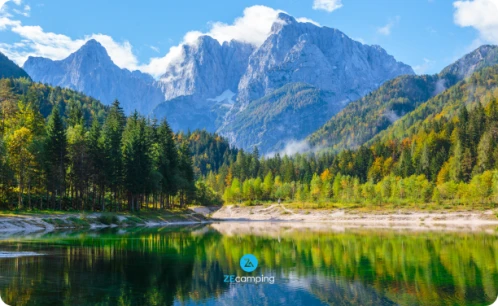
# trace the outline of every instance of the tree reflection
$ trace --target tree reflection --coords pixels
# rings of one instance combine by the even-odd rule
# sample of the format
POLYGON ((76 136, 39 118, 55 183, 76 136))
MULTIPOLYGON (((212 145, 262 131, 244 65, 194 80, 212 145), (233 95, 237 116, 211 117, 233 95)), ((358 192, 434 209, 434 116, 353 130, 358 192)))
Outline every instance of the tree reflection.
POLYGON ((305 230, 292 230, 282 227, 274 231, 267 230, 260 233, 228 233, 218 226, 201 228, 192 227, 132 230, 109 230, 96 232, 52 234, 34 238, 9 238, 0 243, 2 250, 41 252, 45 256, 0 259, 0 294, 5 302, 17 305, 173 305, 176 301, 182 304, 222 301, 246 305, 251 294, 263 296, 269 305, 293 297, 312 305, 314 300, 335 306, 340 300, 341 305, 395 305, 468 305, 489 303, 497 296, 498 274, 498 239, 494 234, 476 233, 446 233, 424 232, 401 233, 392 231, 348 230, 341 232, 305 230), (240 257, 247 252, 257 256, 261 266, 254 274, 276 275, 276 284, 244 285, 240 284, 230 287, 224 281, 224 274, 244 274, 238 266, 240 257))

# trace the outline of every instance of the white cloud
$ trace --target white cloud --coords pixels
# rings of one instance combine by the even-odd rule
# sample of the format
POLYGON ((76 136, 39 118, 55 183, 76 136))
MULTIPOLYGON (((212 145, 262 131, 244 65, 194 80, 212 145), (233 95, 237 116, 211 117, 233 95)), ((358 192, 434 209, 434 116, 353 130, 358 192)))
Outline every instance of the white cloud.
POLYGON ((323 10, 329 12, 331 12, 340 8, 343 6, 342 1, 343 0, 314 0, 312 9, 317 10, 323 10))
POLYGON ((257 5, 244 9, 243 16, 236 18, 232 25, 219 22, 212 23, 210 31, 206 34, 216 39, 221 43, 225 41, 235 40, 248 43, 255 45, 261 45, 267 37, 273 24, 278 21, 278 14, 284 11, 276 10, 262 5, 257 5))
POLYGON ((454 22, 461 27, 472 27, 479 31, 479 36, 483 41, 491 43, 498 44, 498 1, 494 0, 474 0, 472 1, 455 1, 453 5, 455 9, 454 16, 454 22))
POLYGON ((12 20, 9 18, 5 16, 1 17, 0 18, 0 30, 4 30, 8 27, 13 26, 20 24, 20 22, 18 21, 12 20))
POLYGON ((277 153, 281 156, 291 156, 296 154, 311 153, 315 153, 320 151, 325 148, 321 146, 313 146, 306 140, 298 140, 292 139, 294 140, 289 140, 284 142, 284 148, 279 151, 275 151, 267 153, 265 157, 269 158, 274 157, 277 153))
POLYGON ((317 26, 321 26, 320 27, 322 26, 317 22, 311 19, 304 17, 299 17, 301 18, 296 18, 297 21, 301 23, 311 23, 317 26))
POLYGON ((25 5, 23 9, 24 10, 14 9, 13 10, 14 12, 18 14, 23 16, 28 17, 30 16, 31 7, 29 5, 25 5))
POLYGON ((276 152, 270 152, 266 154, 266 157, 269 158, 274 157, 277 153, 281 156, 290 156, 294 155, 298 153, 306 153, 312 151, 312 149, 309 143, 305 140, 298 141, 296 140, 290 140, 285 143, 285 147, 281 150, 276 152))
MULTIPOLYGON (((285 11, 273 9, 262 5, 256 5, 244 9, 243 16, 236 18, 232 24, 217 22, 210 23, 211 29, 207 32, 191 31, 185 35, 181 44, 170 48, 169 52, 163 57, 157 57, 150 60, 149 64, 140 66, 139 69, 152 75, 158 77, 163 73, 172 65, 178 64, 183 59, 183 45, 188 44, 194 45, 199 36, 204 35, 208 35, 222 43, 228 41, 235 40, 248 43, 257 47, 261 45, 267 38, 273 24, 280 21, 278 18, 278 13, 286 13, 285 11)), ((299 22, 309 22, 319 26, 318 22, 305 18, 295 18, 299 22)))
POLYGON ((159 48, 155 46, 151 46, 153 45, 149 46, 152 50, 158 53, 160 52, 159 48))
POLYGON ((0 51, 4 53, 18 64, 22 65, 29 56, 39 56, 57 60, 63 59, 78 49, 90 39, 94 39, 100 42, 106 49, 115 64, 122 68, 127 68, 131 70, 137 69, 138 65, 138 60, 133 54, 131 44, 127 41, 120 43, 114 41, 111 36, 100 34, 93 34, 80 39, 74 40, 65 35, 50 32, 46 32, 39 26, 24 26, 20 21, 9 19, 7 16, 0 18, 0 30, 4 30, 8 27, 14 33, 18 34, 21 38, 20 42, 12 44, 0 43, 0 51))
POLYGON ((355 40, 363 44, 366 44, 366 42, 363 38, 359 37, 355 38, 352 38, 355 40))
POLYGON ((390 19, 388 23, 384 26, 377 29, 377 32, 382 35, 389 36, 391 33, 393 27, 399 22, 400 18, 401 17, 397 16, 393 19, 390 19))
POLYGON ((0 0, 0 11, 1 13, 3 9, 4 11, 4 8, 5 4, 10 0, 0 0))
POLYGON ((6 6, 5 4, 10 1, 14 2, 17 5, 21 5, 22 1, 23 0, 0 0, 0 12, 2 12, 2 10, 5 10, 6 6))

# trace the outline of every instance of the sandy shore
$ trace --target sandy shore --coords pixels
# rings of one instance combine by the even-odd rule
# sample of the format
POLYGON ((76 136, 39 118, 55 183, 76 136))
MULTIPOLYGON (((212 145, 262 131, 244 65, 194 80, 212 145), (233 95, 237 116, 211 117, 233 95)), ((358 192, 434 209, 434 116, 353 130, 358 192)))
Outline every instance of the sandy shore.
POLYGON ((208 214, 214 221, 262 221, 281 222, 328 223, 335 225, 352 227, 407 228, 419 229, 428 228, 432 229, 441 228, 473 228, 498 226, 498 219, 497 215, 498 211, 489 210, 483 211, 439 211, 431 212, 415 211, 363 212, 351 210, 350 211, 337 209, 333 210, 318 209, 312 210, 289 209, 282 205, 274 204, 267 206, 242 206, 228 205, 220 208, 201 211, 197 212, 208 214))

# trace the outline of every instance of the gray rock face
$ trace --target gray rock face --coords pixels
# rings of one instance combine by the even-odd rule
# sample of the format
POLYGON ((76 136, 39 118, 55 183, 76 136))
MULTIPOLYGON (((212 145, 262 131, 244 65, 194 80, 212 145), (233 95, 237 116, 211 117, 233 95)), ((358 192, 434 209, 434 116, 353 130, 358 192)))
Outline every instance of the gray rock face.
POLYGON ((251 54, 247 69, 239 82, 237 100, 218 132, 230 139, 231 143, 248 150, 257 145, 262 153, 282 150, 290 143, 298 143, 333 116, 351 101, 356 100, 379 87, 384 82, 400 75, 414 74, 411 67, 397 61, 379 46, 364 45, 351 39, 338 30, 314 25, 310 23, 301 23, 286 14, 279 14, 279 21, 274 24, 267 40, 251 54), (303 90, 300 84, 306 84, 311 87, 303 90), (273 95, 281 90, 287 94, 273 95))
POLYGON ((182 59, 175 65, 170 66, 167 72, 162 75, 159 82, 164 93, 166 102, 160 104, 153 111, 154 116, 159 118, 166 117, 174 130, 203 129, 214 132, 233 103, 233 93, 237 91, 238 83, 246 68, 250 54, 254 51, 254 46, 236 41, 221 43, 209 36, 200 36, 194 45, 182 45, 182 59))
POLYGON ((471 52, 467 54, 455 62, 451 64, 442 70, 440 74, 441 78, 452 76, 457 80, 461 80, 468 77, 478 70, 484 67, 488 67, 493 65, 498 64, 498 46, 488 45, 484 45, 471 52))
POLYGON ((378 46, 372 46, 364 45, 351 39, 338 30, 325 27, 320 27, 310 23, 299 23, 291 16, 282 13, 278 16, 281 21, 273 25, 271 33, 265 42, 250 57, 248 67, 239 84, 238 89, 239 93, 238 100, 244 104, 264 96, 288 83, 300 82, 310 84, 320 89, 335 93, 338 101, 350 101, 355 100, 376 88, 385 81, 403 74, 414 74, 411 67, 397 61, 378 46))
POLYGON ((182 46, 183 58, 179 63, 170 66, 168 71, 163 74, 160 79, 161 86, 165 95, 165 100, 170 100, 180 96, 194 96, 200 100, 204 100, 218 96, 226 90, 230 90, 236 92, 239 81, 247 66, 248 59, 254 48, 251 45, 235 41, 227 42, 221 44, 216 40, 209 36, 200 36, 194 45, 186 44, 182 46))
POLYGON ((131 72, 126 69, 122 69, 114 64, 103 46, 95 40, 90 40, 77 51, 65 59, 58 61, 53 61, 49 59, 36 57, 29 57, 23 67, 31 77, 35 81, 77 90, 95 98, 107 105, 118 99, 126 113, 130 113, 135 110, 147 114, 158 104, 164 100, 163 94, 156 82, 150 75, 135 71, 131 72))
POLYGON ((288 140, 298 141, 303 139, 351 101, 359 98, 379 87, 382 83, 399 75, 414 73, 410 67, 397 61, 380 47, 364 45, 351 39, 338 30, 299 22, 285 14, 280 14, 265 42, 257 48, 249 44, 234 41, 221 43, 209 36, 200 36, 196 42, 181 46, 181 56, 172 63, 157 82, 148 74, 121 69, 114 64, 103 47, 95 41, 90 41, 78 51, 60 62, 41 58, 30 58, 23 67, 34 80, 81 91, 108 104, 118 98, 128 114, 135 109, 158 119, 166 117, 175 131, 202 128, 229 136, 233 144, 249 149, 254 146, 261 146, 265 152, 284 148, 288 140))
POLYGON ((290 83, 257 100, 251 102, 242 110, 236 113, 233 119, 222 127, 223 133, 235 146, 249 149, 256 146, 261 153, 278 152, 294 153, 305 151, 307 145, 299 141, 317 129, 330 118, 329 114, 335 113, 341 109, 329 101, 334 97, 328 92, 320 90, 310 85, 302 83, 290 83))

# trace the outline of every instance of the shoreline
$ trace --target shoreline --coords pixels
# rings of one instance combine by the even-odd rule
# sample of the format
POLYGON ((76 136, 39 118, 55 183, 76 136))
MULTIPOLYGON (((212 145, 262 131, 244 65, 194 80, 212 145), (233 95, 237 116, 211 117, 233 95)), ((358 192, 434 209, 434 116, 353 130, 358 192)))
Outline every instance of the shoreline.
POLYGON ((203 215, 190 210, 185 210, 181 211, 172 211, 148 212, 132 214, 128 213, 62 213, 22 213, 15 214, 11 213, 3 214, 0 213, 0 233, 22 233, 51 232, 56 230, 71 229, 89 229, 112 228, 143 227, 156 227, 178 225, 184 225, 208 223, 211 221, 203 215))
POLYGON ((434 211, 403 210, 367 211, 349 209, 291 209, 281 204, 271 204, 269 205, 249 206, 227 205, 219 207, 195 207, 179 211, 144 212, 134 214, 126 213, 27 213, 0 213, 0 233, 24 233, 49 232, 57 230, 144 227, 156 227, 216 223, 272 223, 278 223, 284 226, 291 224, 296 226, 330 228, 361 228, 382 229, 380 228, 415 230, 476 230, 487 228, 498 227, 498 209, 479 210, 446 211, 442 210, 434 211))
POLYGON ((209 215, 214 222, 240 221, 296 222, 311 223, 329 223, 333 225, 356 227, 389 228, 395 227, 422 228, 465 227, 473 228, 480 227, 498 226, 498 210, 490 210, 443 211, 445 210, 433 211, 400 210, 392 211, 369 211, 338 209, 290 209, 278 204, 272 204, 268 206, 247 206, 227 205, 213 211, 209 215))

